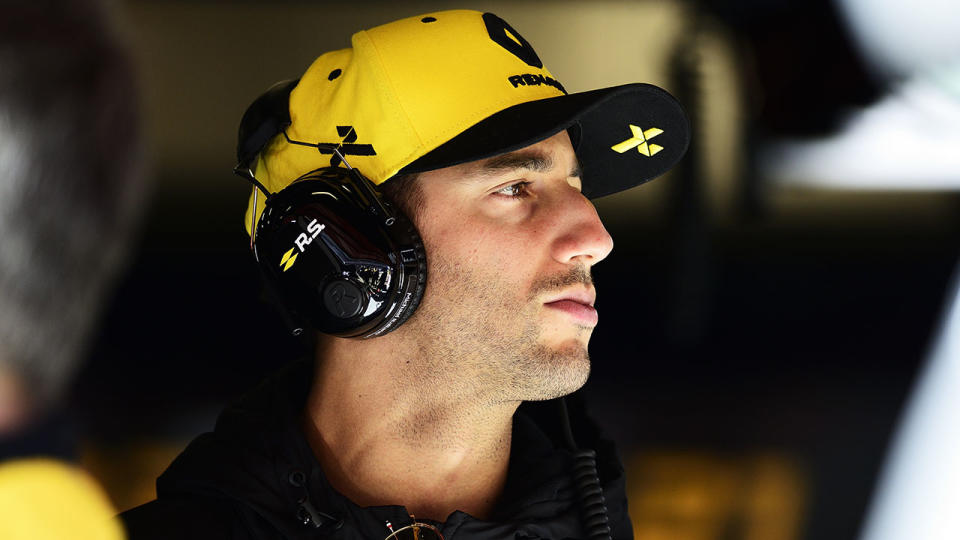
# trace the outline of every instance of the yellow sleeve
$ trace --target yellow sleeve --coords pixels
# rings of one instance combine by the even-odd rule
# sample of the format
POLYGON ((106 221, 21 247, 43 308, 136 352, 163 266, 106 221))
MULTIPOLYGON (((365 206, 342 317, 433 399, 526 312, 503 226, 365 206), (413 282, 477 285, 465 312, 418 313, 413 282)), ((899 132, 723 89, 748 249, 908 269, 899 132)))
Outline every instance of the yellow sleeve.
POLYGON ((60 540, 64 539, 89 540, 123 540, 125 536, 124 530, 104 492, 91 476, 75 466, 49 459, 34 458, 0 463, 0 538, 7 540, 60 540))

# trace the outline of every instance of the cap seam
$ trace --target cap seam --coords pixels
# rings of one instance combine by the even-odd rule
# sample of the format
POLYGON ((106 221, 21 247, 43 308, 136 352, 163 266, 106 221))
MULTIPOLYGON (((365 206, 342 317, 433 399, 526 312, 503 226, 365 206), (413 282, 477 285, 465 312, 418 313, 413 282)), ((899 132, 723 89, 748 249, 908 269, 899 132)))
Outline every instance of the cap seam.
MULTIPOLYGON (((406 166, 452 138, 451 134, 455 135, 468 129, 480 121, 507 108, 502 105, 510 103, 510 106, 561 96, 547 96, 530 100, 514 103, 508 98, 501 99, 494 104, 491 111, 486 113, 476 113, 467 119, 468 126, 462 127, 458 126, 445 129, 430 137, 429 141, 432 145, 439 138, 439 142, 432 148, 427 148, 428 144, 418 127, 412 120, 404 102, 397 98, 403 116, 418 138, 418 146, 399 159, 395 163, 383 168, 382 173, 392 169, 392 173, 378 183, 384 182, 406 166)), ((397 91, 395 83, 389 71, 384 68, 385 64, 380 53, 379 48, 366 29, 356 34, 363 34, 376 56, 378 67, 384 75, 392 95, 399 97, 401 93, 397 91)), ((545 68, 540 68, 537 70, 553 78, 553 75, 545 68)), ((382 88, 382 83, 378 82, 378 87, 382 88)))
MULTIPOLYGON (((407 121, 407 125, 410 126, 418 139, 420 147, 424 146, 423 137, 418 128, 407 111, 405 102, 399 98, 400 94, 397 90, 395 83, 390 72, 385 69, 385 63, 382 58, 379 48, 368 32, 365 30, 357 33, 363 34, 376 56, 377 68, 384 74, 384 78, 389 87, 387 88, 395 98, 397 98, 398 105, 403 117, 407 121)), ((392 165, 384 167, 382 172, 386 173, 388 169, 394 167, 392 165)), ((383 82, 378 82, 378 88, 383 89, 383 82)), ((393 173, 380 181, 381 183, 393 175, 393 173)), ((417 151, 414 151, 403 158, 406 159, 417 151)), ((400 116, 396 112, 393 116, 400 116)))

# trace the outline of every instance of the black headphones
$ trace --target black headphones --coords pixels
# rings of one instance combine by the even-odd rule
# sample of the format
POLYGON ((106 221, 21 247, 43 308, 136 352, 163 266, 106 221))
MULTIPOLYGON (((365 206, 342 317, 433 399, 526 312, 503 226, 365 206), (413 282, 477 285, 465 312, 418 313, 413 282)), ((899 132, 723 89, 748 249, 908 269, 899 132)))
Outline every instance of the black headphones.
MULTIPOLYGON (((298 80, 278 83, 252 103, 243 116, 239 130, 236 173, 252 183, 265 195, 262 214, 255 228, 251 226, 251 248, 262 272, 268 289, 276 296, 293 320, 295 334, 299 334, 305 324, 323 333, 343 337, 376 337, 392 331, 410 317, 420 303, 426 283, 426 257, 422 242, 413 223, 379 193, 374 184, 346 162, 336 145, 289 142, 314 147, 321 152, 332 155, 331 163, 345 165, 320 168, 305 174, 277 193, 271 194, 253 175, 252 166, 266 144, 290 124, 289 97, 298 80)), ((254 191, 253 216, 256 220, 258 192, 254 191)))

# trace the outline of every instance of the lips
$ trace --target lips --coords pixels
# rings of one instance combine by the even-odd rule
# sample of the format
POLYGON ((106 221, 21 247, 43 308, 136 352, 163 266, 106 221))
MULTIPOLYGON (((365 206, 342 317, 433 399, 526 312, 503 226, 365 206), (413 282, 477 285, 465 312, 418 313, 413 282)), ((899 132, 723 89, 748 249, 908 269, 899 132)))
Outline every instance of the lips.
POLYGON ((578 323, 587 326, 595 326, 598 321, 598 314, 596 310, 593 306, 595 299, 595 291, 590 290, 567 291, 547 300, 544 304, 547 308, 561 312, 572 318, 578 323))

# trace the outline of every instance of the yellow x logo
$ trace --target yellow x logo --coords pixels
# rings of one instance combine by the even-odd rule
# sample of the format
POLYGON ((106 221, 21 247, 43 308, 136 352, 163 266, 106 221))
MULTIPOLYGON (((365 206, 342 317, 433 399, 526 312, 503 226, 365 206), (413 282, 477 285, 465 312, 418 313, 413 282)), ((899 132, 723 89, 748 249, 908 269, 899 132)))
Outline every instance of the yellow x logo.
POLYGON ((636 147, 639 153, 648 156, 652 156, 664 149, 662 146, 654 144, 648 144, 649 140, 663 133, 661 129, 654 127, 644 131, 639 127, 631 124, 629 127, 632 133, 632 137, 611 147, 615 152, 622 153, 636 147))

